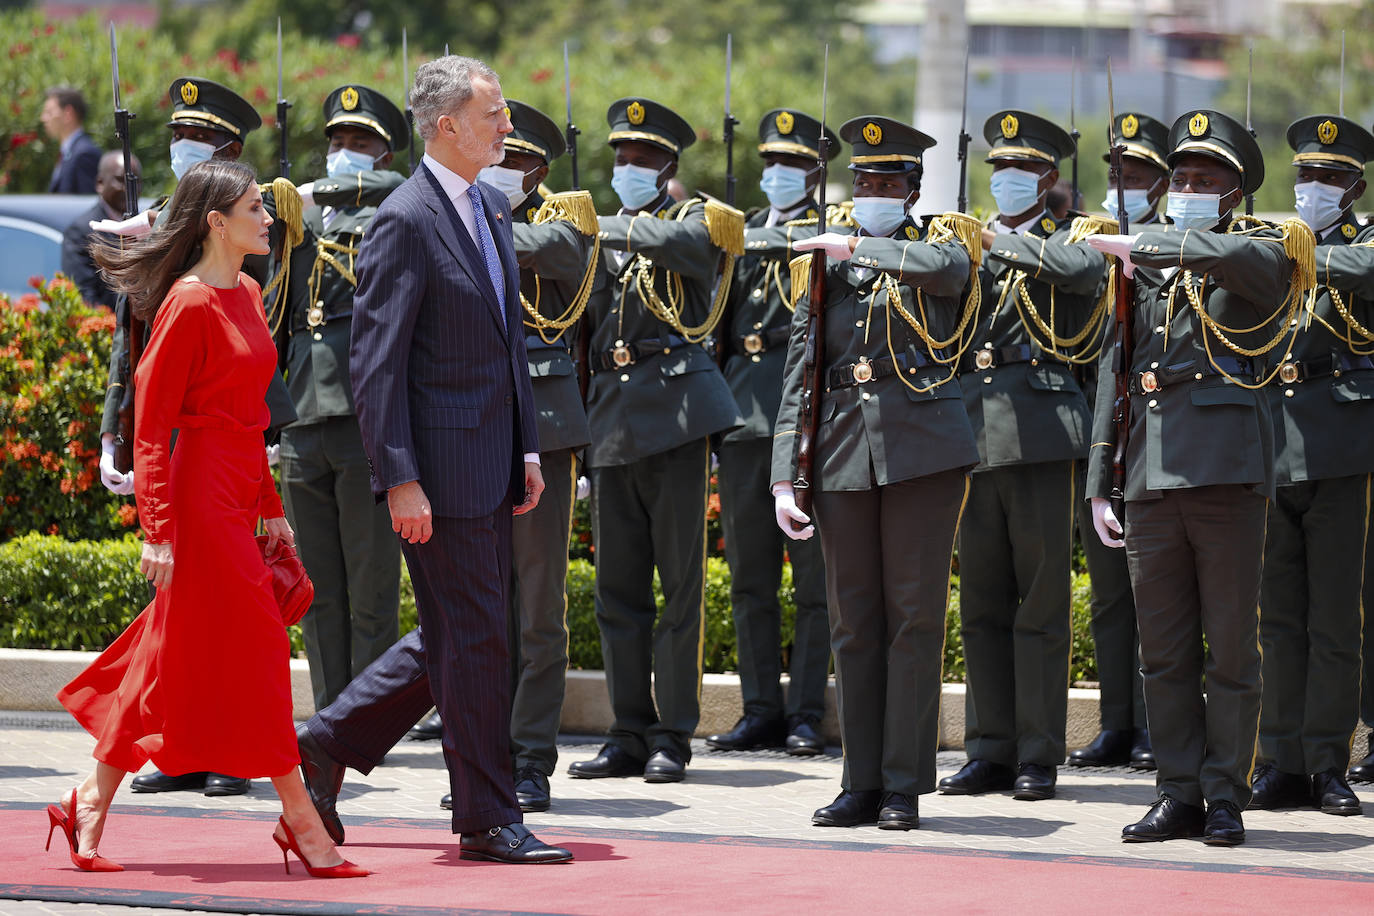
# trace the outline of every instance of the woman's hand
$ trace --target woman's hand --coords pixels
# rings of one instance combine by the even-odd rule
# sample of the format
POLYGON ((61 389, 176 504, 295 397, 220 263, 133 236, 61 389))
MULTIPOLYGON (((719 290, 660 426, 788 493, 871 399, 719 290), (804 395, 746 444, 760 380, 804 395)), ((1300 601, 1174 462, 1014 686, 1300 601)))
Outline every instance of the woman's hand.
POLYGON ((154 587, 160 589, 166 587, 170 582, 173 570, 173 561, 171 544, 151 544, 145 542, 142 547, 140 570, 154 587))
POLYGON ((295 543, 294 532, 284 517, 264 519, 264 527, 269 539, 266 549, 266 554, 271 554, 281 542, 293 547, 295 543))

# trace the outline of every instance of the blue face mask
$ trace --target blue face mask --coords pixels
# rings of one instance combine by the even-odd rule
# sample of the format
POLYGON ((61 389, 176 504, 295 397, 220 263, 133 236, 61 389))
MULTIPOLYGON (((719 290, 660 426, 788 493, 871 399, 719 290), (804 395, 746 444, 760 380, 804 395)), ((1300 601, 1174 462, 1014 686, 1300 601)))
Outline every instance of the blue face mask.
POLYGON ((907 198, 871 197, 856 197, 853 202, 852 215, 855 222, 870 235, 876 237, 884 237, 889 235, 907 218, 907 198))
POLYGON ((1178 230, 1209 230, 1215 227, 1220 219, 1220 200, 1223 195, 1215 194, 1201 194, 1170 191, 1168 197, 1167 214, 1178 230))
MULTIPOLYGON (((1149 199, 1149 195, 1163 178, 1156 181, 1149 189, 1125 189, 1124 196, 1128 221, 1132 223, 1140 222, 1147 218, 1155 210, 1149 199)), ((1117 192, 1109 188, 1107 195, 1103 203, 1103 207, 1114 220, 1119 220, 1117 192)))
POLYGON ((780 210, 786 210, 803 202, 806 195, 806 182, 810 173, 805 169, 779 164, 773 164, 764 168, 760 182, 760 187, 773 207, 780 210))
POLYGON ((657 198, 661 194, 658 183, 661 172, 645 167, 625 164, 613 166, 612 187, 620 199, 623 207, 628 210, 638 210, 657 198))
POLYGON ((178 181, 195 164, 212 159, 215 153, 224 147, 215 147, 207 143, 185 138, 171 142, 169 149, 172 170, 178 181))
POLYGON ((990 182, 991 192, 1000 214, 1006 216, 1015 216, 1026 212, 1035 207, 1044 194, 1039 190, 1040 174, 1026 170, 1015 168, 1005 168, 993 172, 990 182))
POLYGON ((327 175, 331 178, 339 178, 356 174, 373 169, 375 164, 375 159, 363 153, 346 149, 339 149, 327 155, 327 175))

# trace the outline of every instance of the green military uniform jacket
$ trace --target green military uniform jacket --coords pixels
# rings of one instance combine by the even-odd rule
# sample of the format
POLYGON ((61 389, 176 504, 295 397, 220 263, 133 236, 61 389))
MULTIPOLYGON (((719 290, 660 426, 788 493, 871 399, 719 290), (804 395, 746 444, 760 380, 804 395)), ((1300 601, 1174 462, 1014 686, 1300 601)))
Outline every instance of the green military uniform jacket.
POLYGON ((524 317, 529 371, 535 399, 540 447, 544 452, 581 448, 592 440, 579 386, 571 346, 576 326, 562 331, 555 329, 540 330, 528 309, 534 309, 545 318, 558 319, 572 304, 587 273, 593 240, 582 234, 572 222, 560 218, 535 225, 533 221, 545 200, 536 192, 514 210, 513 237, 520 270, 521 295, 526 309, 524 317))
MULTIPOLYGON (((952 336, 970 277, 970 255, 958 241, 925 243, 926 232, 907 219, 889 238, 862 238, 849 261, 827 264, 823 377, 825 381, 814 449, 814 487, 823 491, 857 491, 975 465, 979 458, 971 426, 961 401, 952 352, 932 348, 891 305, 890 295, 895 286, 905 311, 928 325, 928 334, 940 341, 952 336), (871 381, 839 387, 835 383, 854 378, 853 367, 863 361, 876 367, 871 381)), ((772 481, 794 480, 809 299, 802 295, 794 314, 774 443, 772 481)), ((790 250, 784 239, 777 252, 790 250)))
POLYGON ((1374 471, 1374 362, 1370 357, 1374 344, 1356 337, 1352 348, 1350 327, 1335 305, 1333 290, 1343 309, 1366 329, 1374 322, 1374 227, 1362 229, 1353 216, 1332 228, 1316 249, 1317 287, 1311 318, 1299 317, 1303 327, 1282 361, 1292 369, 1280 368, 1280 377, 1266 388, 1274 425, 1277 484, 1285 484, 1363 474, 1374 471))
POLYGON ((645 299, 653 295, 667 306, 676 301, 684 327, 701 326, 709 315, 720 250, 712 243, 700 204, 694 204, 684 220, 667 217, 669 210, 600 218, 602 266, 586 310, 591 376, 588 398, 588 418, 593 437, 585 457, 590 467, 624 465, 739 426, 742 421, 733 397, 711 354, 702 345, 686 342, 671 325, 651 313, 645 299), (617 363, 617 351, 630 362, 617 363))
MULTIPOLYGON (((1185 270, 1208 316, 1231 329, 1258 328, 1252 332, 1227 335, 1241 346, 1255 349, 1273 336, 1274 322, 1265 323, 1289 294, 1292 265, 1277 230, 1266 228, 1239 233, 1178 230, 1141 232, 1130 255, 1136 266, 1132 321, 1134 348, 1129 377, 1136 382, 1130 402, 1130 433, 1126 464, 1126 500, 1158 498, 1161 490, 1232 484, 1246 485, 1272 499, 1275 485, 1273 428, 1266 393, 1231 383, 1212 366, 1208 351, 1248 385, 1263 377, 1265 366, 1256 359, 1245 372, 1236 355, 1208 331, 1186 295, 1185 270), (1144 372, 1154 373, 1155 390, 1144 392, 1138 383, 1144 372)), ((1099 384, 1086 495, 1106 498, 1111 492, 1115 384, 1099 384)), ((1112 375, 1113 350, 1106 349, 1099 364, 1104 383, 1112 375)))
POLYGON ((1016 291, 1018 282, 1040 317, 1060 337, 1074 337, 1084 328, 1098 300, 1106 269, 1101 254, 1070 242, 1070 221, 1054 222, 1046 213, 1033 221, 1023 234, 998 234, 979 269, 982 300, 972 344, 961 369, 961 383, 965 407, 976 435, 980 458, 979 469, 1086 457, 1092 412, 1069 365, 1046 353, 1048 337, 1041 328, 1027 329, 1034 319, 1016 291))

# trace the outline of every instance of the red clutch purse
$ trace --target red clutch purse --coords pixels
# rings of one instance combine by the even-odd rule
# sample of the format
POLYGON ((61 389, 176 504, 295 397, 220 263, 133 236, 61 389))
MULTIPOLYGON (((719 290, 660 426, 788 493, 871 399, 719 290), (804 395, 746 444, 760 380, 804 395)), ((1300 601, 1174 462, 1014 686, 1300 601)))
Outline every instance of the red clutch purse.
POLYGON ((272 576, 273 591, 285 626, 297 624, 311 606, 314 595, 314 587, 299 558, 294 547, 280 540, 272 552, 268 553, 267 548, 270 538, 264 534, 256 537, 266 565, 272 576))

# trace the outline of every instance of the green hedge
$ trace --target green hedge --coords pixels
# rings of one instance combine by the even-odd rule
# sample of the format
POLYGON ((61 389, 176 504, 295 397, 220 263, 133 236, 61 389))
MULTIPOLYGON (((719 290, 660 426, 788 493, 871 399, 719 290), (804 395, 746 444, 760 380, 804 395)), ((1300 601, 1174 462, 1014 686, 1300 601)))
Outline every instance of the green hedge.
MULTIPOLYGON (((117 540, 75 541, 33 533, 0 544, 0 643, 8 647, 95 650, 107 646, 148 601, 148 586, 138 571, 139 541, 132 535, 117 540)), ((568 580, 568 619, 572 668, 602 669, 601 646, 594 613, 594 566, 577 558, 571 562, 568 580)), ((729 672, 737 667, 733 624, 730 611, 728 569, 723 559, 708 559, 704 659, 706 672, 729 672)), ((1070 676, 1075 681, 1096 679, 1092 640, 1088 631, 1090 585, 1085 573, 1073 574, 1073 650, 1070 676)), ((944 679, 961 682, 964 674, 959 611, 958 578, 953 579, 946 628, 944 679)), ((790 567, 786 567, 781 592, 784 615, 782 631, 784 645, 790 644, 795 611, 790 567)), ((410 579, 402 570, 401 632, 414 628, 417 619, 410 579)), ((292 628, 293 647, 298 654, 303 651, 298 628, 292 628)))

